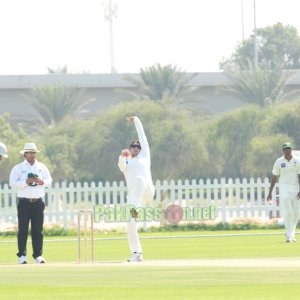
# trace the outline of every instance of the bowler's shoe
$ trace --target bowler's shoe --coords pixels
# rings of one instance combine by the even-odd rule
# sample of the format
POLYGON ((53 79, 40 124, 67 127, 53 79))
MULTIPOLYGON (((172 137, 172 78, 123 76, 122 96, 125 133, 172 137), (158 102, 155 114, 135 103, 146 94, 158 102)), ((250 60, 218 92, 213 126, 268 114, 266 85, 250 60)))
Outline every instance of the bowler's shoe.
POLYGON ((132 256, 130 257, 129 257, 127 261, 130 262, 142 262, 143 260, 143 258, 142 253, 140 253, 134 252, 132 256))

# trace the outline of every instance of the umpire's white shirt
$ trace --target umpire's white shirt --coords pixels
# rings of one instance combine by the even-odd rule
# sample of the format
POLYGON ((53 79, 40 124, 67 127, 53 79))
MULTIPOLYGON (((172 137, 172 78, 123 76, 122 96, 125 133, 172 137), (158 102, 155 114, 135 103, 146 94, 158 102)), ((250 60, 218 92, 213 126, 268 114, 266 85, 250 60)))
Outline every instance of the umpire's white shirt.
POLYGON ((282 157, 278 158, 275 162, 272 173, 276 176, 279 176, 279 184, 280 186, 286 188, 291 187, 295 187, 299 188, 299 181, 298 176, 300 173, 300 161, 298 158, 292 157, 290 161, 286 160, 283 155, 282 157))
POLYGON ((50 186, 52 182, 52 178, 48 169, 44 164, 36 160, 32 166, 26 159, 23 162, 13 167, 10 174, 10 178, 9 183, 11 187, 18 190, 17 197, 22 198, 37 198, 44 197, 45 193, 44 188, 50 186), (39 178, 43 180, 44 184, 43 185, 31 186, 27 185, 26 180, 28 177, 28 173, 32 173, 37 174, 39 178))

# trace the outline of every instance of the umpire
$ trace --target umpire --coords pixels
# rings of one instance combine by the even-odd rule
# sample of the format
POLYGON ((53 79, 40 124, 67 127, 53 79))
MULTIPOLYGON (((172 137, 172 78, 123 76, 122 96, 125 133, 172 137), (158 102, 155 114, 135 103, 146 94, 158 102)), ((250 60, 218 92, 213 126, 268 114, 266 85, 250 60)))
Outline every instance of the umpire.
POLYGON ((19 152, 24 155, 25 159, 23 162, 13 167, 11 171, 9 183, 12 188, 17 189, 18 205, 17 203, 18 219, 18 255, 20 264, 27 264, 26 247, 28 234, 29 222, 31 222, 31 233, 33 252, 33 257, 37 263, 46 263, 45 259, 42 257, 43 247, 43 228, 45 203, 42 199, 45 195, 44 188, 50 186, 52 182, 52 178, 48 169, 43 163, 37 161, 36 156, 39 151, 34 143, 26 143, 23 150, 19 152))

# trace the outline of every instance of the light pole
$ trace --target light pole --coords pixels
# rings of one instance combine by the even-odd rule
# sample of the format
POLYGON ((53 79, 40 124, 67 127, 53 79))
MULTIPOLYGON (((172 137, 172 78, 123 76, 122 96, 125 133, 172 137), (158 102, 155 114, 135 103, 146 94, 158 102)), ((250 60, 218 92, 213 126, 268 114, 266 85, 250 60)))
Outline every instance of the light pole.
POLYGON ((108 2, 103 2, 104 8, 104 16, 105 20, 109 22, 110 43, 110 63, 111 73, 113 73, 116 71, 114 65, 114 52, 113 33, 113 18, 116 17, 117 7, 117 6, 112 4, 112 0, 108 0, 108 2))
POLYGON ((258 57, 257 42, 257 38, 256 21, 256 1, 254 0, 254 65, 257 69, 258 65, 258 57))
POLYGON ((244 43, 244 2, 245 1, 241 0, 241 12, 242 26, 242 40, 244 43))

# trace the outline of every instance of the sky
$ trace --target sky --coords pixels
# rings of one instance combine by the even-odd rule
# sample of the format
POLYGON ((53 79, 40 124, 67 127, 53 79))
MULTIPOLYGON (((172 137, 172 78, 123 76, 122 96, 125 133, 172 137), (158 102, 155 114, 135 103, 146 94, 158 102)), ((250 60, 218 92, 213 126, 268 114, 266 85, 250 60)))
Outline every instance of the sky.
MULTIPOLYGON (((212 72, 219 71, 219 62, 224 57, 229 57, 243 38, 247 39, 254 30, 254 1, 256 5, 256 27, 259 28, 273 25, 278 22, 296 27, 300 35, 300 0, 110 0, 115 12, 112 23, 113 51, 113 69, 119 73, 137 73, 142 68, 148 67, 156 63, 175 65, 185 72, 212 72)), ((69 73, 110 73, 112 68, 111 58, 110 23, 106 18, 109 0, 0 0, 0 75, 48 74, 48 67, 55 69, 66 65, 69 73)))

